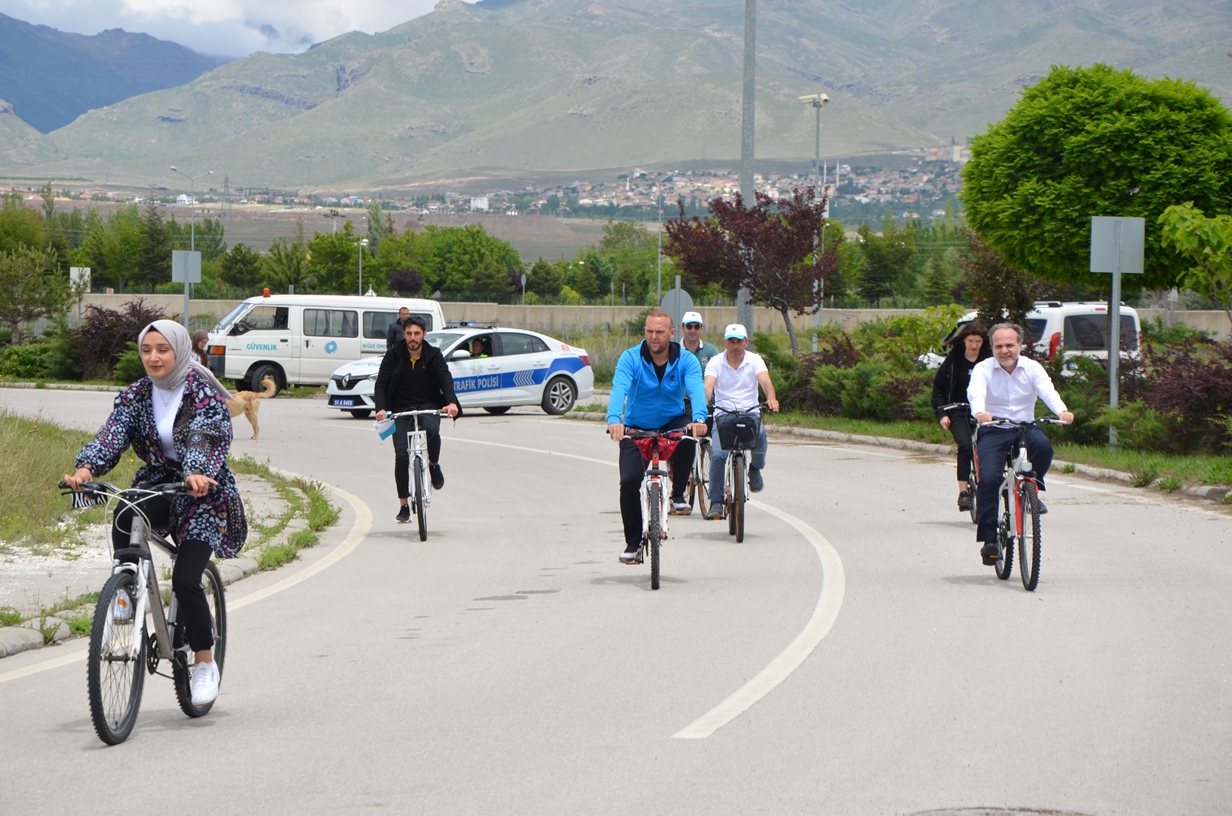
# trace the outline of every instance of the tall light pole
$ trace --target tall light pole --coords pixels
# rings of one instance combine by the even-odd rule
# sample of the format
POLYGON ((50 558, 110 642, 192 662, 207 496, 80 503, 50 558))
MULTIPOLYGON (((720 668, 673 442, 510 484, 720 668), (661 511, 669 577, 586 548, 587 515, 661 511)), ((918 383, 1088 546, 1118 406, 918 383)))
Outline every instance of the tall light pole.
MULTIPOLYGON (((755 148, 755 68, 756 46, 756 0, 745 0, 745 16, 743 72, 741 147, 740 182, 740 193, 746 208, 755 206, 756 202, 753 174, 753 164, 755 148)), ((746 326, 749 333, 755 330, 750 289, 743 287, 737 292, 737 321, 746 326)))
POLYGON ((358 265, 358 274, 359 278, 358 283, 358 293, 361 297, 363 295, 362 286, 362 263, 364 252, 369 243, 368 238, 363 238, 359 240, 358 265))
POLYGON ((192 176, 180 170, 174 166, 169 168, 190 180, 190 217, 191 221, 190 226, 190 251, 195 251, 195 180, 214 173, 212 170, 206 171, 195 176, 192 176))
MULTIPOLYGON (((829 101, 829 96, 823 93, 799 96, 800 101, 810 105, 815 109, 816 117, 815 146, 815 155, 813 169, 816 190, 821 180, 819 172, 820 154, 820 134, 821 110, 829 101)), ((821 304, 824 298, 820 281, 814 286, 818 300, 818 308, 813 314, 813 329, 811 345, 812 352, 816 353, 818 349, 817 330, 821 323, 821 304)), ((820 251, 824 254, 824 224, 820 241, 822 245, 820 251)), ((814 254, 814 267, 818 261, 818 249, 815 245, 814 254)), ((823 187, 821 191, 824 196, 825 191, 823 187)))

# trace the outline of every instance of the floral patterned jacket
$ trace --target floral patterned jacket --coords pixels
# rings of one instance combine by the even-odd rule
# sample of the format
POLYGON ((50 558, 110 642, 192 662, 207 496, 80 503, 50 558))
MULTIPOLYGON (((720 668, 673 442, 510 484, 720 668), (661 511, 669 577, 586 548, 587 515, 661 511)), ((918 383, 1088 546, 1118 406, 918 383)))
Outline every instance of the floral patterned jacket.
POLYGON ((246 516, 235 479, 225 464, 232 438, 232 423, 225 401, 204 378, 190 371, 187 378, 184 395, 174 423, 172 435, 177 462, 169 462, 159 441, 153 410, 151 380, 145 376, 117 395, 113 411, 96 436, 79 454, 76 461, 77 467, 89 465, 96 477, 113 470, 130 444, 136 455, 147 464, 136 473, 132 487, 146 487, 160 483, 180 481, 187 475, 197 473, 213 478, 218 484, 205 497, 177 496, 171 499, 172 529, 158 532, 171 535, 178 542, 193 538, 208 543, 219 558, 233 558, 245 543, 247 536, 246 516))

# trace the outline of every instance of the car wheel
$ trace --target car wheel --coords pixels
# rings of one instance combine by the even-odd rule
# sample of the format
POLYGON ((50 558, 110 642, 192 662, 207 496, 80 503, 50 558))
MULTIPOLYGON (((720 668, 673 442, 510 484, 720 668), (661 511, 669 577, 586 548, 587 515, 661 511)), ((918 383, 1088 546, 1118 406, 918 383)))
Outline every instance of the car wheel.
POLYGON ((545 388, 543 399, 541 404, 544 411, 551 415, 559 415, 567 413, 574 405, 576 398, 576 388, 571 381, 563 377, 558 377, 548 382, 545 388))
POLYGON ((486 406, 482 409, 488 413, 494 415, 500 415, 508 412, 510 406, 486 406))
POLYGON ((358 409, 356 410, 350 410, 349 413, 355 418, 360 419, 364 419, 370 416, 372 412, 370 409, 358 409))
POLYGON ((268 377, 272 378, 275 383, 276 389, 273 395, 276 397, 286 386, 284 378, 281 369, 275 365, 266 364, 257 366, 253 371, 250 378, 250 382, 254 389, 258 390, 262 388, 261 383, 268 377))

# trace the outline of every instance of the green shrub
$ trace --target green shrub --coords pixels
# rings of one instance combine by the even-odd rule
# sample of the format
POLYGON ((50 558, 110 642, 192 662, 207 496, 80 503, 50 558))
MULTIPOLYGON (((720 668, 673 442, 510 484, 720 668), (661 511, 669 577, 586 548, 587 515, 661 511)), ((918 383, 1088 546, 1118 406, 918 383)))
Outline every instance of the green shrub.
POLYGON ((1172 476, 1168 476, 1159 479, 1156 483, 1157 488, 1170 492, 1174 492, 1178 490, 1183 486, 1183 482, 1180 478, 1172 476))
POLYGON ((32 380, 43 379, 43 349, 38 342, 22 345, 6 347, 0 355, 0 376, 10 379, 23 380, 32 380))
POLYGON ((1203 469, 1200 479, 1201 483, 1205 485, 1217 485, 1232 484, 1232 461, 1224 460, 1222 461, 1217 461, 1203 469))
POLYGON ((140 353, 135 342, 131 342, 128 348, 117 359, 112 375, 114 381, 126 384, 134 382, 142 377, 146 373, 140 357, 140 353))
POLYGON ((839 415, 854 419, 872 419, 883 421, 932 417, 931 407, 925 407, 923 415, 916 413, 917 396, 931 388, 931 377, 916 373, 902 373, 893 361, 882 359, 860 361, 852 368, 842 368, 832 365, 819 366, 813 373, 812 388, 824 400, 839 405, 839 415))

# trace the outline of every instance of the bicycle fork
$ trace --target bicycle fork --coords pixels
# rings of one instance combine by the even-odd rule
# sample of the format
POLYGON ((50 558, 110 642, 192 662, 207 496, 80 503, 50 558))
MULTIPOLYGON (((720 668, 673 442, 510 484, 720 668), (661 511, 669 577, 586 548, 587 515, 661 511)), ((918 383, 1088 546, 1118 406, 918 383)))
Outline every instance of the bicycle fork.
MULTIPOLYGON (((666 470, 653 466, 646 471, 648 476, 647 487, 653 484, 658 486, 660 533, 661 540, 667 540, 669 528, 668 524, 667 499, 664 489, 665 479, 668 475, 666 470)), ((649 543, 650 490, 647 490, 647 512, 643 513, 642 526, 643 540, 649 543)))

